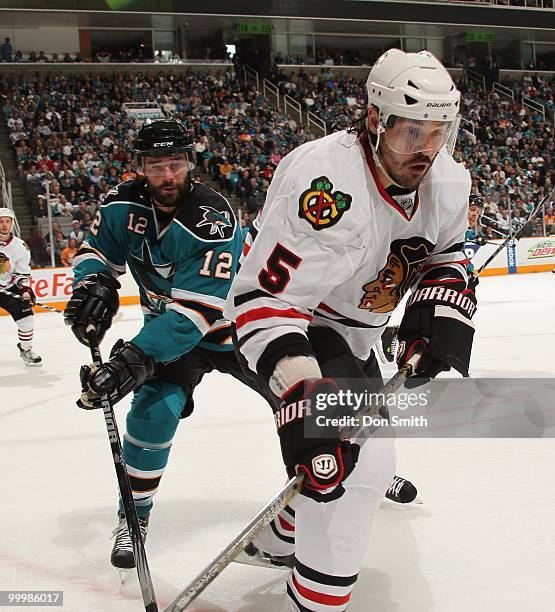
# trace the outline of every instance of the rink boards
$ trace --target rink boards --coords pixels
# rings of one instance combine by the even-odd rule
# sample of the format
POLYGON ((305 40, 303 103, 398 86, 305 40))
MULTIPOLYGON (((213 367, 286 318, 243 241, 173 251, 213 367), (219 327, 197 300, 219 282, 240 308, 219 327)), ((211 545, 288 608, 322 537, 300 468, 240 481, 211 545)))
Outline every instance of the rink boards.
MULTIPOLYGON (((550 237, 524 238, 499 253, 483 272, 483 276, 552 271, 555 267, 555 236, 550 237)), ((42 268, 33 270, 32 277, 32 286, 38 301, 59 308, 64 308, 71 294, 71 285, 73 281, 72 268, 42 268)), ((477 269, 490 257, 502 241, 493 241, 477 249, 475 244, 469 243, 465 244, 465 252, 477 269)), ((120 294, 120 303, 124 305, 140 303, 137 288, 131 275, 126 274, 119 277, 122 287, 120 294)), ((0 315, 8 314, 0 309, 0 315)), ((36 308, 37 313, 41 308, 36 308)))

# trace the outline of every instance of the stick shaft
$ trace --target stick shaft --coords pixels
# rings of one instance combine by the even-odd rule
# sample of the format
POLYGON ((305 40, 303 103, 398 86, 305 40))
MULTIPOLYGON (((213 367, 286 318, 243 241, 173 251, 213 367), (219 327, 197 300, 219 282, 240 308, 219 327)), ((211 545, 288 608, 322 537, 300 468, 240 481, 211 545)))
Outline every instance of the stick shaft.
MULTIPOLYGON (((304 481, 304 476, 300 475, 291 479, 278 494, 247 526, 173 601, 163 612, 180 612, 188 607, 243 549, 250 542, 284 509, 301 489, 304 481)), ((392 393, 401 386, 411 371, 412 365, 404 366, 390 379, 376 396, 382 398, 392 393)), ((369 405, 358 412, 363 416, 377 413, 383 406, 384 401, 369 405)), ((358 427, 354 428, 344 428, 341 432, 341 437, 350 437, 354 434, 361 434, 364 428, 358 427)), ((367 441, 363 438, 357 442, 360 446, 367 441)))
MULTIPOLYGON (((63 314, 63 311, 54 307, 44 304, 37 302, 31 306, 36 306, 50 311, 58 313, 63 314)), ((12 292, 0 286, 0 293, 6 294, 22 301, 26 301, 23 297, 18 294, 12 292)))
MULTIPOLYGON (((135 507, 129 478, 121 444, 115 416, 109 396, 104 394, 101 399, 114 465, 133 549, 137 572, 146 612, 158 612, 154 590, 135 507)), ((102 364, 102 360, 99 345, 97 341, 94 326, 90 325, 87 331, 87 335, 92 358, 94 365, 98 367, 102 364)))

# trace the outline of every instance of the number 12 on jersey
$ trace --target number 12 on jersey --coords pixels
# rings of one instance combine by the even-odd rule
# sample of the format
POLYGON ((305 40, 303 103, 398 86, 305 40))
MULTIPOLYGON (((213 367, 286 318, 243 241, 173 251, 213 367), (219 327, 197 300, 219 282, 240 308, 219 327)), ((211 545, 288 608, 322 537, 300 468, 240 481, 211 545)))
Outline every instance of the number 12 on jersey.
POLYGON ((225 251, 218 254, 214 269, 212 272, 212 261, 214 257, 214 250, 209 250, 204 255, 204 263, 199 271, 199 275, 207 277, 212 277, 225 280, 229 280, 231 277, 231 270, 233 263, 233 255, 229 252, 225 251))

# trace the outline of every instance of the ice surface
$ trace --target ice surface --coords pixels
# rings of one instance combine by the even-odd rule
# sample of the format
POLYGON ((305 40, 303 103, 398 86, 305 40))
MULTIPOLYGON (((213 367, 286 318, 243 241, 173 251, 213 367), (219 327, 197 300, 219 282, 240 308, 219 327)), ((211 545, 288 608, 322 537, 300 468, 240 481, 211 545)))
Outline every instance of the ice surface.
MULTIPOLYGON (((511 440, 435 440, 398 440, 398 473, 414 481, 425 503, 421 506, 397 506, 386 501, 378 512, 371 544, 349 608, 354 612, 486 611, 521 612, 553 612, 555 589, 555 445, 553 439, 511 440)), ((74 403, 79 391, 78 366, 89 361, 88 350, 77 343, 59 315, 48 313, 37 315, 35 350, 43 356, 44 368, 25 368, 18 355, 15 327, 10 317, 0 317, 0 464, 2 468, 0 546, 0 590, 17 589, 64 590, 64 611, 130 612, 144 610, 135 576, 121 588, 118 575, 109 562, 111 531, 115 524, 117 486, 102 414, 79 410, 74 403)), ((258 396, 226 375, 210 374, 196 392, 194 414, 180 425, 151 519, 147 553, 161 610, 236 534, 258 510, 277 493, 284 480, 277 440, 268 409, 258 396)), ((555 275, 547 274, 484 278, 479 285, 480 308, 476 317, 477 334, 471 374, 482 376, 555 376, 555 275)), ((277 612, 282 610, 285 572, 233 564, 206 590, 191 611, 277 612)), ((139 307, 125 307, 123 319, 114 325, 103 344, 104 354, 118 337, 131 338, 142 324, 139 307)), ((129 401, 116 408, 121 432, 129 401)))

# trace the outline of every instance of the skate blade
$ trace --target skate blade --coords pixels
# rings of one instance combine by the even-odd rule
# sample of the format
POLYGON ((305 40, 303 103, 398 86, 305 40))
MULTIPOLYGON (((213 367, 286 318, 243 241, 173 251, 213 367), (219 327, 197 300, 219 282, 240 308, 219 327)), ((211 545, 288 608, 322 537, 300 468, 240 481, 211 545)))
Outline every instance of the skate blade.
POLYGON ((34 363, 25 363, 24 361, 24 365, 27 367, 42 367, 43 363, 42 362, 34 363))
POLYGON ((235 563, 253 566, 273 569, 280 570, 285 570, 290 571, 289 567, 285 565, 277 565, 269 559, 262 559, 256 556, 250 556, 243 551, 233 559, 234 564, 235 563))
POLYGON ((120 579, 120 583, 121 585, 125 585, 128 580, 130 575, 134 570, 134 568, 118 568, 119 575, 120 579))
POLYGON ((399 507, 409 507, 415 505, 423 505, 424 503, 423 499, 418 495, 415 499, 410 502, 402 503, 398 501, 389 499, 385 496, 382 502, 386 506, 393 505, 399 507))

